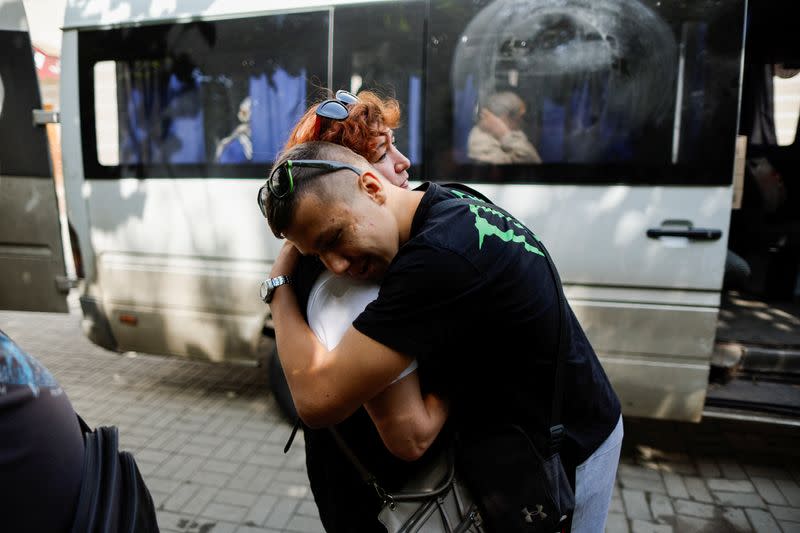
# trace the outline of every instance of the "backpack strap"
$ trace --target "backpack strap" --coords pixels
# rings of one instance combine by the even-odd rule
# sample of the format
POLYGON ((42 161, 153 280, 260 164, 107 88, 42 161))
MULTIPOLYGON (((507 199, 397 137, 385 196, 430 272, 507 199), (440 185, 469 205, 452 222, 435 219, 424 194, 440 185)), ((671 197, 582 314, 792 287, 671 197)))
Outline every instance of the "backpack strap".
POLYGON ((437 184, 448 189, 457 196, 464 198, 464 197, 469 198, 486 203, 486 204, 495 205, 491 200, 482 193, 464 184, 456 182, 446 182, 437 184))
MULTIPOLYGON (((567 305, 561 281, 556 268, 549 253, 541 241, 529 228, 521 224, 520 228, 539 244, 538 248, 547 261, 551 277, 558 294, 559 306, 559 330, 553 382, 553 395, 551 409, 549 438, 551 455, 558 453, 566 430, 561 423, 563 396, 564 367, 570 345, 570 338, 568 334, 568 324, 567 305)), ((511 214, 490 201, 484 201, 474 197, 458 195, 459 197, 442 201, 433 208, 443 209, 450 205, 465 204, 473 205, 497 212, 512 219, 517 220, 511 214)), ((467 189, 481 195, 475 191, 465 186, 460 186, 459 190, 467 189)))
POLYGON ((154 504, 152 498, 133 457, 130 453, 119 450, 119 436, 117 427, 99 427, 92 431, 78 414, 78 420, 84 435, 84 456, 81 485, 72 525, 71 533, 119 533, 124 532, 155 533, 159 531, 154 504))

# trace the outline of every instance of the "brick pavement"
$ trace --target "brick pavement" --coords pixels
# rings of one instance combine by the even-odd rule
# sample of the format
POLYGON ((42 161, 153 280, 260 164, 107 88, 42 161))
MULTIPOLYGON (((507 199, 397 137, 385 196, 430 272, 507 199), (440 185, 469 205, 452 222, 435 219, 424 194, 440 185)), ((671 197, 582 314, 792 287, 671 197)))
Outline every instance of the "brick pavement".
MULTIPOLYGON (((145 355, 112 353, 91 344, 80 332, 80 316, 2 311, 0 315, 0 327, 24 348, 43 362, 59 380, 78 411, 90 425, 118 425, 122 447, 133 452, 156 502, 161 531, 187 533, 262 533, 283 531, 301 533, 322 532, 305 473, 302 434, 286 456, 282 449, 291 429, 268 392, 264 369, 208 363, 145 355)), ((607 532, 800 532, 800 451, 797 446, 798 430, 707 420, 699 425, 628 419, 624 447, 607 532)))

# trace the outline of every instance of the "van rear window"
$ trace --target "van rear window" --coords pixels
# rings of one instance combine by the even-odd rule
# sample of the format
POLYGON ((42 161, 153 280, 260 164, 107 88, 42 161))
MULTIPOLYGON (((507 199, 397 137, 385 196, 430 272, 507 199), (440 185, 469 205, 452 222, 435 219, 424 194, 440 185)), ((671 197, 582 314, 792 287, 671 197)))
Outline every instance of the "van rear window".
POLYGON ((318 97, 316 90, 327 77, 327 57, 328 37, 328 12, 314 12, 221 21, 206 21, 82 32, 79 43, 81 88, 81 99, 84 163, 87 177, 212 177, 263 176, 307 106, 318 97))

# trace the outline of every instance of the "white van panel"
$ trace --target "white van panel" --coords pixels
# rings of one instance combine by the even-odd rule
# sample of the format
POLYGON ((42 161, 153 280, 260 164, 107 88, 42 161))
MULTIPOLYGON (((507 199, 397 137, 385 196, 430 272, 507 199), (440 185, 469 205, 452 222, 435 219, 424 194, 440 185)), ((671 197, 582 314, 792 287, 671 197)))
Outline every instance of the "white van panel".
MULTIPOLYGON (((78 65, 78 33, 74 31, 64 31, 62 39, 62 54, 60 59, 63 75, 60 80, 60 118, 62 134, 61 139, 65 193, 68 218, 78 236, 89 236, 90 226, 85 200, 83 196, 84 170, 82 155, 79 102, 78 65)), ((83 261, 84 272, 86 279, 94 279, 94 252, 87 238, 79 239, 78 245, 83 261)))
POLYGON ((92 223, 92 246, 97 254, 116 253, 140 254, 150 256, 164 255, 229 260, 258 261, 276 257, 281 244, 272 234, 257 205, 257 191, 264 181, 257 179, 185 179, 172 179, 166 178, 143 180, 129 178, 114 180, 87 180, 84 190, 92 223))
POLYGON ((96 257, 97 279, 95 294, 110 319, 110 326, 120 349, 162 353, 166 347, 170 353, 211 359, 252 359, 254 347, 268 310, 258 297, 258 287, 269 271, 271 258, 276 257, 282 243, 272 235, 254 200, 262 181, 251 179, 168 179, 148 180, 125 179, 121 180, 86 180, 84 192, 92 225, 91 245, 96 257), (136 317, 136 326, 119 320, 122 314, 136 317))
POLYGON ((661 357, 649 359, 633 357, 601 357, 601 362, 622 404, 622 409, 625 416, 638 416, 698 422, 701 418, 708 384, 709 364, 689 364, 661 357))
MULTIPOLYGON (((646 237, 646 228, 659 226, 661 220, 699 212, 696 225, 727 229, 722 199, 731 193, 729 187, 707 187, 701 209, 696 205, 697 187, 684 194, 678 189, 652 189, 530 185, 512 187, 516 190, 484 188, 487 194, 504 196, 498 200, 543 236, 559 267, 570 299, 593 344, 600 354, 660 354, 706 361, 711 352, 723 265, 715 263, 695 271, 686 264, 691 253, 693 264, 712 263, 703 255, 724 257, 724 240, 682 244, 676 248, 646 237), (554 210, 555 205, 574 205, 572 210, 554 210), (536 199, 526 205, 514 199, 521 197, 536 199)), ((261 216, 255 201, 260 179, 165 179, 88 180, 83 188, 92 225, 91 244, 103 289, 101 301, 110 316, 124 311, 142 315, 158 309, 165 316, 179 310, 184 320, 195 321, 200 329, 207 313, 219 313, 226 321, 239 314, 246 324, 266 312, 256 295, 258 283, 266 275, 281 246, 261 216)), ((111 330, 120 330, 120 346, 131 349, 123 338, 139 345, 143 341, 124 334, 130 327, 114 322, 111 330)))
MULTIPOLYGON (((732 192, 731 186, 707 187, 520 185, 486 186, 476 185, 478 189, 522 221, 538 235, 551 253, 565 283, 599 286, 702 290, 719 291, 724 267, 732 192), (696 227, 720 229, 723 237, 714 241, 690 241, 684 238, 652 239, 646 236, 647 229, 660 227, 665 220, 689 220, 696 227)), ((651 301, 661 301, 660 295, 651 301)))

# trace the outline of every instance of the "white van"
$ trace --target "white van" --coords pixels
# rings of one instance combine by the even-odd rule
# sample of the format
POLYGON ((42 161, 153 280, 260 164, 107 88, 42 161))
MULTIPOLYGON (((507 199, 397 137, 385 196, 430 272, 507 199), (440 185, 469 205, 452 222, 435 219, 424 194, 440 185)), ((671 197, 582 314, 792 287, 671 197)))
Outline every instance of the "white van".
MULTIPOLYGON (((113 349, 223 360, 253 360, 261 337, 270 334, 270 313, 255 295, 280 247, 256 208, 255 195, 293 123, 320 94, 318 88, 381 89, 401 100, 404 126, 396 132, 399 148, 410 157, 415 178, 466 182, 476 187, 530 226, 545 241, 559 268, 568 297, 613 382, 627 415, 699 421, 706 401, 729 243, 736 169, 743 173, 744 150, 736 151, 745 58, 745 2, 654 0, 297 1, 269 2, 182 0, 170 3, 136 0, 115 5, 74 0, 67 5, 62 50, 61 123, 68 211, 85 277, 80 298, 86 332, 93 341, 113 349), (525 104, 518 123, 542 161, 489 165, 470 156, 469 136, 479 112, 499 92, 514 92, 525 104)), ((750 9, 751 25, 766 17, 750 9)))

